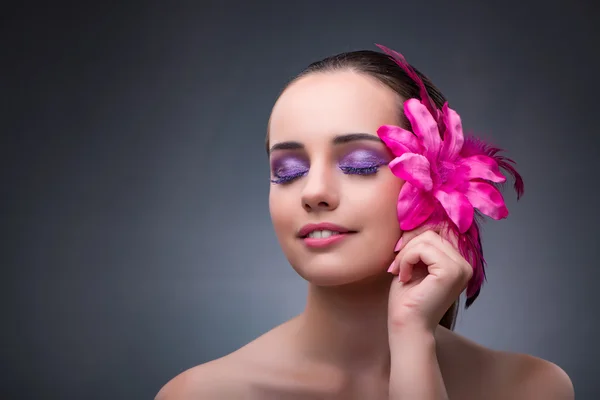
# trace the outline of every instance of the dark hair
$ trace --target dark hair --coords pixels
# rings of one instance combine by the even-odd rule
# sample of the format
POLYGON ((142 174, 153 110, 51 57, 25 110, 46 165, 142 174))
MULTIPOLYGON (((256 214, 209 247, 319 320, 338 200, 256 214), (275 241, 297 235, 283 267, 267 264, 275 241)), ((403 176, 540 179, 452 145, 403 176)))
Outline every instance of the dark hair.
MULTIPOLYGON (((361 50, 359 51, 347 52, 325 58, 311 64, 286 84, 282 92, 291 84, 304 76, 314 73, 323 73, 347 70, 358 72, 372 77, 396 92, 402 101, 412 98, 420 99, 419 88, 415 82, 387 54, 369 50, 361 50)), ((446 101, 444 96, 436 86, 425 76, 412 66, 424 83, 428 93, 437 108, 441 109, 446 101)), ((453 331, 460 304, 458 299, 446 312, 439 324, 453 331)), ((401 107, 399 107, 400 116, 404 129, 411 130, 410 125, 404 115, 401 107)), ((267 129, 266 145, 268 153, 269 147, 269 134, 267 129)))

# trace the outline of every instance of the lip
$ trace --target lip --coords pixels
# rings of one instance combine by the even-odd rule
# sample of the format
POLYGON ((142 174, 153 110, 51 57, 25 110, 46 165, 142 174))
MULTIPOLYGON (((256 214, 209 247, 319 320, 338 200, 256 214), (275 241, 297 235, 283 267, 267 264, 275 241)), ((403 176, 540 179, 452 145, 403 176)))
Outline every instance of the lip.
MULTIPOLYGON (((332 223, 326 222, 315 224, 308 224, 302 227, 298 233, 298 238, 305 238, 310 233, 314 231, 321 230, 328 230, 337 232, 341 234, 353 233, 353 232, 341 226, 332 223)), ((326 240, 324 239, 317 239, 320 240, 326 240)))
POLYGON ((325 238, 312 238, 308 237, 302 238, 303 241, 306 246, 312 248, 324 248, 330 246, 343 240, 349 236, 353 234, 353 232, 348 232, 346 233, 341 233, 325 238))

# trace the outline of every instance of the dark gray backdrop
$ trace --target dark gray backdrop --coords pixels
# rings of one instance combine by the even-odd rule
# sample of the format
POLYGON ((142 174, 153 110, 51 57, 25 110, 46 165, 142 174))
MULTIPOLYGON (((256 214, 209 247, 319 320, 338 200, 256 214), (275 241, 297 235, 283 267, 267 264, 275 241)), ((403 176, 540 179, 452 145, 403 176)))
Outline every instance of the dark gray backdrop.
POLYGON ((253 4, 218 2, 108 6, 12 6, 2 11, 1 116, 2 307, 0 396, 7 399, 150 399, 167 380, 185 369, 226 354, 302 310, 306 285, 287 265, 271 229, 268 211, 268 165, 263 142, 269 111, 283 82, 310 62, 337 52, 375 47, 377 41, 398 50, 433 79, 460 112, 466 127, 510 150, 526 180, 526 196, 517 204, 512 193, 507 195, 511 218, 485 226, 484 237, 489 279, 475 305, 460 317, 457 331, 489 347, 532 354, 556 362, 572 376, 579 399, 600 398, 596 375, 599 259, 598 224, 598 70, 598 7, 591 2, 518 1, 484 2, 475 0, 458 2, 280 2, 253 4))

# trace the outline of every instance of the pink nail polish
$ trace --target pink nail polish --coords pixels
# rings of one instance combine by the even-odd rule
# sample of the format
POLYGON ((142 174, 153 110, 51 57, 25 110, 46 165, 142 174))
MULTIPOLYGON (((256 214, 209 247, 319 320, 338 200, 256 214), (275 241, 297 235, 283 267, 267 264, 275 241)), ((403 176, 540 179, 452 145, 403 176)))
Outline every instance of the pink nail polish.
POLYGON ((389 273, 391 273, 393 271, 395 264, 395 259, 391 264, 387 271, 389 273))
POLYGON ((397 252, 401 249, 403 242, 403 238, 401 237, 398 241, 395 247, 394 251, 397 252))

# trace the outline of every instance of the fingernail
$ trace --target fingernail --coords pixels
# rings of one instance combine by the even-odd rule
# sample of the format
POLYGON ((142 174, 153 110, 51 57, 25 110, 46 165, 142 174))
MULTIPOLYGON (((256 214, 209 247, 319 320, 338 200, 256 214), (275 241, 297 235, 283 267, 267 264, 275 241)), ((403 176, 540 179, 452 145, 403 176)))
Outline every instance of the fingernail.
POLYGON ((401 249, 403 241, 403 240, 402 236, 398 241, 394 249, 395 252, 397 252, 401 249))
POLYGON ((393 271, 395 264, 395 259, 391 264, 387 271, 389 273, 391 273, 393 271))

